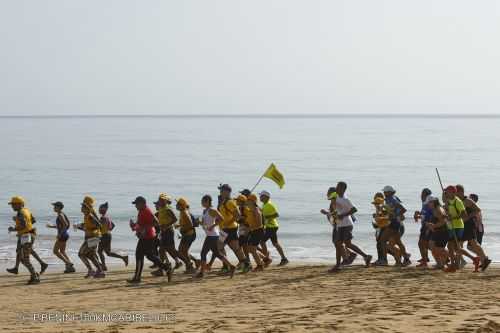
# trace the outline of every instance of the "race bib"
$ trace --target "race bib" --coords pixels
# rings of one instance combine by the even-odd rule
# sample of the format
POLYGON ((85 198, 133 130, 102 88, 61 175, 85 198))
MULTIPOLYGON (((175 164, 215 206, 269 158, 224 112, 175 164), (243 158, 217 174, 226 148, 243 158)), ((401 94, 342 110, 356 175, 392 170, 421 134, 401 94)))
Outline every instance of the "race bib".
POLYGON ((100 241, 100 239, 98 237, 95 237, 87 239, 87 245, 90 249, 91 248, 97 247, 100 241))
POLYGON ((28 244, 26 243, 31 243, 31 235, 29 234, 25 234, 20 236, 20 241, 21 245, 28 244))

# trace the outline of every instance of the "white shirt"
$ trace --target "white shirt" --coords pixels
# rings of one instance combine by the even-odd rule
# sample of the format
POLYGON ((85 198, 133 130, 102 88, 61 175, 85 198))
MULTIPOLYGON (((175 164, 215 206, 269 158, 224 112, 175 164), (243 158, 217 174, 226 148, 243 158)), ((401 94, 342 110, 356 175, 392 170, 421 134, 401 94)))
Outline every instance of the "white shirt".
MULTIPOLYGON (((351 211, 354 207, 350 201, 350 200, 345 197, 337 197, 336 202, 336 210, 338 215, 346 214, 347 213, 351 211)), ((351 215, 348 215, 343 218, 337 223, 337 227, 346 227, 353 226, 353 223, 351 215)))
POLYGON ((203 214, 202 221, 202 226, 207 236, 219 236, 219 233, 218 226, 216 226, 211 230, 208 229, 215 224, 216 217, 211 216, 209 213, 209 209, 206 209, 203 214))

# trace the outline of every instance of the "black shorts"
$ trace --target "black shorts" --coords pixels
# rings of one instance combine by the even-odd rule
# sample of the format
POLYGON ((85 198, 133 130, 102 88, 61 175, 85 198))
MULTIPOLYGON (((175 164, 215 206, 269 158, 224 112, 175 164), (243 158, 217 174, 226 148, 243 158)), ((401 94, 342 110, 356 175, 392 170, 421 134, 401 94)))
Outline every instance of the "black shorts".
POLYGON ((180 243, 180 246, 183 246, 190 247, 193 242, 195 241, 196 237, 196 233, 194 232, 190 235, 182 235, 180 243))
POLYGON ((274 243, 278 242, 278 239, 277 234, 278 228, 265 228, 264 232, 264 236, 262 240, 263 242, 267 242, 269 239, 274 243))
POLYGON ((448 231, 446 230, 437 230, 431 233, 431 239, 434 243, 436 247, 443 248, 445 248, 448 242, 449 236, 448 231))
POLYGON ((250 231, 248 241, 248 245, 253 246, 258 246, 260 243, 264 238, 264 229, 262 228, 260 228, 253 231, 250 231))
POLYGON ((431 239, 431 232, 428 228, 423 227, 420 231, 419 241, 430 241, 431 239))
POLYGON ((464 223, 464 231, 462 241, 466 241, 475 240, 476 238, 475 226, 473 221, 468 221, 464 223))
POLYGON ((245 234, 247 235, 239 235, 238 241, 240 246, 244 246, 248 244, 249 234, 245 234))
POLYGON ((107 233, 102 235, 99 244, 99 250, 108 249, 108 250, 111 249, 111 244, 112 238, 111 233, 107 233))
POLYGON ((169 248, 171 247, 175 248, 175 234, 174 229, 170 228, 168 229, 162 230, 160 234, 160 246, 165 248, 169 248))
POLYGON ((238 229, 237 228, 227 229, 228 228, 222 230, 227 234, 227 236, 225 240, 225 244, 227 244, 232 241, 236 240, 237 241, 239 240, 238 233, 238 229))
POLYGON ((337 229, 335 233, 334 234, 334 242, 343 242, 352 240, 353 236, 352 237, 353 226, 348 226, 344 227, 339 227, 335 228, 337 229))

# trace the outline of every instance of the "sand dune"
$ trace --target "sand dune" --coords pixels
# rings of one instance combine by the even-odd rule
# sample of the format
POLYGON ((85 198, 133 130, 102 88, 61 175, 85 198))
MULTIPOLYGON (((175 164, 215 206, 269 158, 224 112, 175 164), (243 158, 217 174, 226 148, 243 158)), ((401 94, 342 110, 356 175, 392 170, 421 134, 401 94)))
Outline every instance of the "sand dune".
POLYGON ((124 280, 131 275, 130 271, 120 270, 110 272, 105 280, 84 280, 82 274, 67 275, 50 273, 42 277, 42 284, 35 286, 24 286, 27 276, 0 276, 1 300, 1 332, 247 332, 486 332, 500 332, 500 267, 491 267, 486 273, 473 273, 468 270, 452 274, 408 268, 401 269, 352 267, 336 275, 326 273, 328 267, 321 265, 299 265, 282 268, 271 268, 262 273, 238 274, 232 279, 212 273, 203 280, 195 280, 179 272, 174 275, 174 282, 167 284, 166 279, 149 277, 146 271, 143 285, 128 286, 124 280), (74 321, 69 316, 67 322, 41 321, 43 315, 62 312, 72 315, 83 312, 98 313, 114 313, 116 322, 74 321), (141 320, 145 314, 169 314, 160 321, 146 322, 123 322, 123 313, 138 313, 141 320))

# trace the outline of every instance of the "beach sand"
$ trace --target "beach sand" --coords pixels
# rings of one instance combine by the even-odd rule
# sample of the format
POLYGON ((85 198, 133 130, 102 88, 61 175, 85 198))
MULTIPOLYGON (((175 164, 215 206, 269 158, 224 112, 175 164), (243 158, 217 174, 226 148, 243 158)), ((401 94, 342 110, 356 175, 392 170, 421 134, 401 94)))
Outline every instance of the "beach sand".
POLYGON ((272 267, 261 273, 238 274, 232 279, 211 272, 204 280, 195 280, 177 271, 171 284, 167 284, 166 278, 154 278, 146 271, 141 285, 129 287, 124 280, 131 276, 131 269, 111 271, 105 279, 86 281, 81 273, 66 275, 52 272, 42 276, 42 284, 33 286, 25 286, 28 275, 0 275, 1 303, 1 332, 220 332, 452 332, 500 332, 500 267, 491 267, 486 273, 472 273, 470 267, 461 272, 448 274, 438 271, 425 271, 414 268, 364 268, 356 265, 336 274, 327 273, 328 267, 323 265, 295 265, 282 268, 272 267), (168 313, 166 320, 151 322, 97 322, 69 321, 62 323, 51 321, 40 321, 42 314, 58 312, 77 313, 85 312, 114 313, 116 317, 123 313, 159 314, 168 313))

